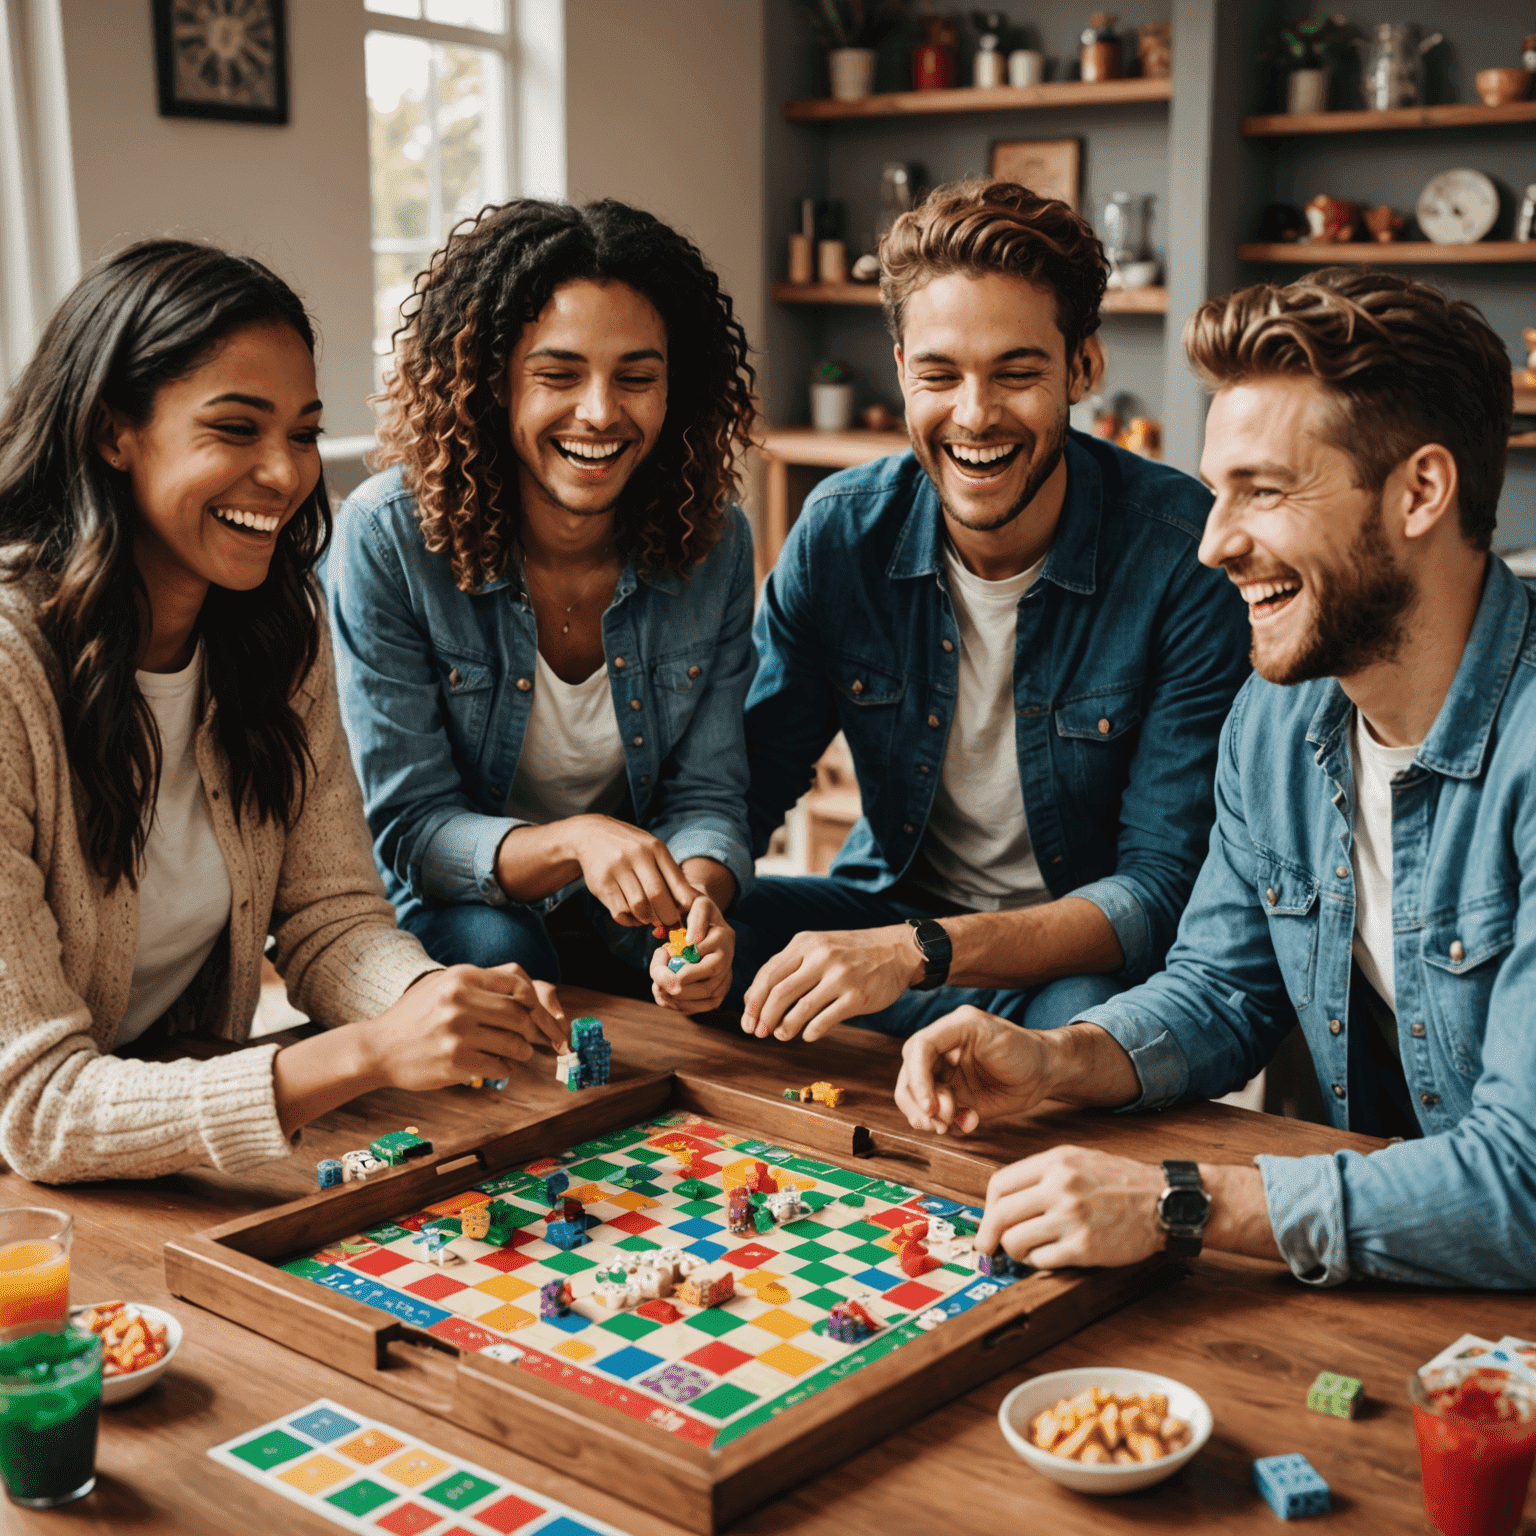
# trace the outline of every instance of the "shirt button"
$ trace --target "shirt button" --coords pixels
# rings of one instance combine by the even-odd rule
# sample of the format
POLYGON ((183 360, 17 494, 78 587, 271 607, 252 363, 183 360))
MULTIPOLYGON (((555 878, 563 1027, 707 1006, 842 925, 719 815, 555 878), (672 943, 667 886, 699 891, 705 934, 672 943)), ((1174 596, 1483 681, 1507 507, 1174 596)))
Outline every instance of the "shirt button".
POLYGON ((1410 1025, 1410 1033, 1413 1038, 1424 1038, 1427 1032, 1426 1027, 1422 1022, 1417 1022, 1410 1025))
POLYGON ((940 722, 937 716, 930 714, 927 718, 927 723, 930 728, 937 728, 940 722))
POLYGON ((906 834, 912 834, 914 830, 913 824, 903 824, 903 832, 906 834))
POLYGON ((930 771, 927 765, 918 765, 918 773, 922 775, 927 775, 930 771))
POLYGON ((1441 1101, 1438 1095, 1431 1093, 1424 1093, 1420 1095, 1421 1103, 1427 1107, 1433 1107, 1441 1101))
POLYGON ((946 652, 952 652, 954 648, 953 644, 950 640, 946 639, 942 641, 942 649, 946 652))
POLYGON ((639 781, 642 786, 647 786, 650 781, 650 777, 647 775, 642 775, 639 781))
POLYGON ((461 674, 457 668, 452 668, 449 674, 449 683, 454 689, 459 687, 461 680, 461 674))
POLYGON ((638 711, 642 708, 641 701, 637 699, 630 700, 630 707, 632 711, 638 711))
POLYGON ((491 785, 489 788, 490 794, 495 797, 500 797, 501 793, 499 786, 491 785))
POLYGON ((632 738, 632 746, 639 747, 643 745, 643 736, 637 735, 632 738))
POLYGON ((695 679, 701 675, 701 669, 698 665, 693 665, 688 668, 687 675, 690 679, 695 679))
POLYGON ((518 678, 516 684, 517 690, 525 692, 529 691, 532 685, 530 679, 524 678, 518 678))
POLYGON ((1277 903, 1278 895, 1276 891, 1272 888, 1267 888, 1265 894, 1266 899, 1268 904, 1273 907, 1277 903))
POLYGON ((1328 1026, 1331 1033, 1336 1036, 1341 1032, 1342 1025, 1340 1021, 1336 1019, 1331 1019, 1328 1026))
POLYGON ((1349 878, 1349 869, 1345 866, 1340 865, 1336 869, 1336 876, 1341 880, 1349 878))
POLYGON ((1454 940, 1451 944, 1449 950, 1449 956, 1453 963, 1461 963, 1465 958, 1465 949, 1463 943, 1459 940, 1454 940))
POLYGON ((1346 1096, 1344 1087, 1338 1084, 1333 1084, 1332 1090, 1337 1099, 1342 1099, 1346 1096))
POLYGON ((864 690, 864 686, 861 680, 855 679, 851 686, 851 690, 856 696, 861 695, 864 690))
POLYGON ((1097 728, 1101 735, 1108 735, 1111 729, 1111 722, 1106 718, 1102 718, 1098 721, 1097 728))
POLYGON ((619 656, 614 658, 614 666, 618 669, 623 669, 626 664, 625 657, 619 656))

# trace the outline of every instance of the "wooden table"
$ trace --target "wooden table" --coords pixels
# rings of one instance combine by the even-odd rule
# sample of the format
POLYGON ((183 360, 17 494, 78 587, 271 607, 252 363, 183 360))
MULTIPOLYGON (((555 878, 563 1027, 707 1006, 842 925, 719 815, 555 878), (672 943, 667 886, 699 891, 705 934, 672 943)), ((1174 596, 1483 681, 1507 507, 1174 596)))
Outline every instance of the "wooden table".
MULTIPOLYGON (((1334 1488, 1327 1532, 1425 1531, 1406 1382, 1414 1368, 1465 1330, 1493 1337, 1536 1332, 1533 1296, 1432 1292, 1369 1284, 1322 1292, 1299 1285, 1280 1266, 1208 1255, 1195 1262, 1184 1279, 1112 1315, 747 1518, 735 1531, 837 1536, 962 1532, 1276 1531, 1275 1518, 1248 1486, 1252 1458, 1300 1450, 1334 1488), (1211 1403, 1217 1429, 1205 1449, 1174 1480, 1144 1493, 1102 1502, 1064 1492, 1024 1467, 1001 1439, 995 1412, 1009 1388, 1036 1372, 1093 1364, 1137 1365, 1184 1380, 1211 1403), (1323 1367, 1362 1377, 1371 1402, 1361 1420, 1349 1424, 1306 1411, 1306 1387, 1323 1367)), ((167 1295, 161 1259, 163 1241, 313 1191, 315 1163, 410 1121, 442 1145, 522 1123, 530 1109, 564 1102, 564 1091, 542 1074, 516 1077, 506 1093, 379 1091, 323 1118, 289 1159, 235 1179, 202 1168, 161 1180, 44 1189, 0 1173, 0 1203, 62 1205, 75 1215, 73 1296, 79 1302, 121 1297, 169 1307, 184 1322, 184 1344, 164 1380, 138 1401, 103 1413, 96 1492, 66 1510, 34 1515, 0 1501, 0 1531, 72 1536, 86 1532, 329 1533, 337 1529, 209 1461, 208 1447, 325 1395, 464 1456, 640 1536, 679 1536, 662 1514, 647 1514, 167 1295)), ((1137 1118, 1058 1111, 960 1143, 912 1137, 889 1099, 900 1057, 892 1041, 851 1029, 814 1046, 761 1043, 691 1024, 650 1006, 569 990, 567 1008, 604 1017, 618 1069, 651 1070, 707 1059, 713 1072, 788 1084, 826 1076, 852 1089, 844 1103, 872 1133, 871 1172, 921 1185, 931 1155, 945 1164, 946 1182, 1065 1139, 1155 1161, 1168 1154, 1244 1162, 1258 1150, 1296 1154, 1377 1145, 1369 1139, 1213 1104, 1137 1118)), ((1527 1503, 1527 1535, 1536 1536, 1536 1495, 1527 1503)))

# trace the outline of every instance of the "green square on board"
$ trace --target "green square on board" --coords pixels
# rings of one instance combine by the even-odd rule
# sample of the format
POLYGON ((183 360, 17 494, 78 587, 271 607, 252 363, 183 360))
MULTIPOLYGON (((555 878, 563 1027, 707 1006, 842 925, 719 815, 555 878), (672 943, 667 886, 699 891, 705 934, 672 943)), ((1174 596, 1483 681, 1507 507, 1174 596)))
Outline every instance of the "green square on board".
POLYGON ((839 1170, 831 1165, 800 1157, 794 1157, 783 1165, 791 1171, 808 1175, 820 1180, 839 1170))
POLYGON ((631 1235, 612 1245, 630 1251, 640 1251, 658 1248, 660 1244, 640 1235, 631 1235))
POLYGON ((302 1278, 311 1278, 328 1267, 316 1259, 308 1257, 300 1257, 280 1266, 284 1271, 302 1278))
POLYGON ((569 1168, 570 1176, 589 1182, 593 1182, 608 1178, 619 1171, 620 1165, 596 1157, 569 1168))
POLYGON ((895 1183, 877 1181, 867 1184, 861 1191, 866 1197, 899 1205, 913 1196, 917 1192, 895 1183))
POLYGON ((231 1450, 231 1454, 262 1470, 279 1465, 313 1449, 310 1445, 280 1430, 272 1430, 231 1450))
POLYGON ((830 1265, 819 1263, 811 1263, 803 1266, 796 1273, 795 1278, 818 1285, 832 1282, 843 1278, 845 1272, 830 1265))
POLYGON ((665 1160, 669 1155, 656 1149, 644 1146, 639 1146, 629 1150, 626 1155, 637 1161, 652 1164, 665 1160))
POLYGON ((809 1219, 802 1219, 786 1224, 783 1228, 784 1232, 794 1237, 804 1240, 822 1240, 830 1236, 833 1230, 822 1224, 809 1219))
POLYGON ((361 1517, 396 1497, 396 1494, 366 1477, 327 1496, 325 1501, 356 1517, 361 1517))
POLYGON ((823 1192, 817 1191, 802 1191, 801 1195, 802 1203, 814 1211, 818 1211, 833 1202, 834 1197, 823 1192))
POLYGON ((460 1511, 498 1489, 498 1485, 467 1472, 458 1472, 451 1475, 429 1489, 424 1490, 424 1497, 460 1511))
POLYGON ((703 1216, 707 1217, 721 1209, 722 1201, 701 1198, 684 1202, 674 1208, 690 1217, 703 1216))
POLYGON ((809 1261, 817 1261, 832 1256, 837 1250, 813 1241, 805 1241, 787 1250, 790 1256, 800 1260, 809 1261))
POLYGON ((870 1266, 877 1266, 894 1260, 896 1256, 891 1250, 879 1247, 872 1243, 867 1243, 847 1251, 843 1257, 866 1260, 870 1266))
POLYGON ((888 1236, 890 1229, 870 1222, 860 1220, 849 1223, 837 1230, 846 1236, 855 1237, 867 1242, 877 1240, 888 1236))
MULTIPOLYGON (((841 1292, 823 1287, 809 1292, 799 1298, 800 1301, 829 1312, 832 1306, 847 1299, 841 1292)), ((841 1278, 834 1270, 833 1275, 841 1278)), ((819 1268, 822 1266, 812 1266, 812 1268, 819 1268)), ((802 1272, 803 1278, 806 1272, 802 1272)))
POLYGON ((406 1229, 393 1224, 384 1224, 365 1231, 364 1236, 381 1245, 411 1237, 412 1233, 406 1229))
POLYGON ((745 1319, 715 1307, 706 1309, 691 1317, 685 1319, 686 1325, 714 1337, 718 1337, 727 1333, 742 1325, 745 1319))
POLYGON ((822 1181, 849 1190, 861 1190, 871 1182, 868 1175, 850 1172, 846 1170, 834 1168, 821 1177, 822 1181))
POLYGON ((570 1275, 574 1275, 595 1266, 594 1260, 583 1257, 578 1252, 562 1251, 538 1261, 546 1268, 570 1275))
POLYGON ((690 1411, 700 1412, 721 1420, 726 1419, 757 1400, 758 1395, 729 1383, 723 1383, 701 1396, 692 1400, 689 1406, 690 1411))
POLYGON ((598 1325, 603 1329, 632 1341, 637 1340, 660 1327, 660 1323, 626 1312, 622 1312, 598 1325))
POLYGON ((664 1186, 652 1181, 635 1181, 626 1183, 623 1187, 630 1191, 653 1199, 661 1197, 668 1192, 664 1186))

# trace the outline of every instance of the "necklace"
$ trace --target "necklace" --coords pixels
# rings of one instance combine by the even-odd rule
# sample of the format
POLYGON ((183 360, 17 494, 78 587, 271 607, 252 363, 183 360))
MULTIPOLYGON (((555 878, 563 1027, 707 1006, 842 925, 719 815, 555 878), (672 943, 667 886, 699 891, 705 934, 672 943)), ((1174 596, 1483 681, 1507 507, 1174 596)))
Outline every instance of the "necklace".
MULTIPOLYGON (((575 601, 563 607, 564 622, 561 627, 561 635, 568 634, 570 629, 570 615, 590 595, 592 584, 590 579, 575 601)), ((522 567, 531 587, 533 583, 533 572, 527 558, 526 551, 519 542, 519 551, 522 558, 522 567)), ((606 557, 597 574, 600 578, 606 574, 605 569, 607 562, 606 557)), ((546 592, 545 601, 552 601, 546 592)), ((558 601, 553 606, 559 607, 558 601)))

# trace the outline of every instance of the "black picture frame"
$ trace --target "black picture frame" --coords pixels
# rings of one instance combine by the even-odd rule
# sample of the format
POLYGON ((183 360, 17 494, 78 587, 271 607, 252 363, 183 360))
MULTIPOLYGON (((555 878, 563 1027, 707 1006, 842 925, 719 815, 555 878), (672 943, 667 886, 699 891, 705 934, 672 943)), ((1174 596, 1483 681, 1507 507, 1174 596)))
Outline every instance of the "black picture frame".
POLYGON ((175 31, 176 14, 205 8, 185 0, 152 0, 159 115, 166 117, 179 117, 285 126, 289 121, 289 98, 286 11, 286 0, 224 0, 219 9, 236 16, 250 11, 265 12, 272 31, 272 100, 266 104, 228 102, 181 94, 178 89, 175 31))

